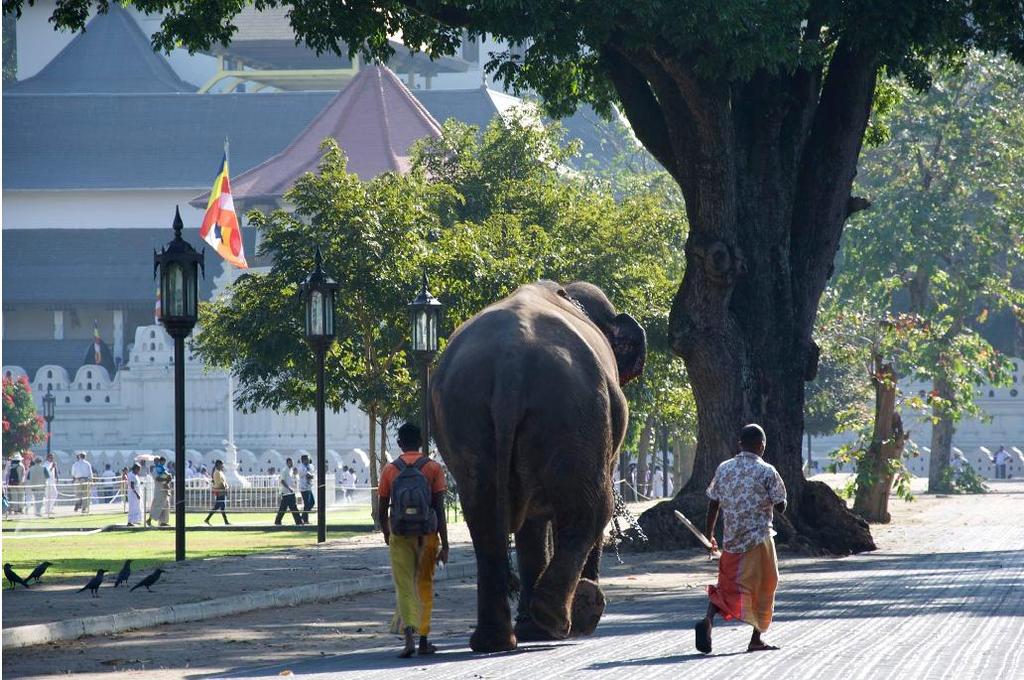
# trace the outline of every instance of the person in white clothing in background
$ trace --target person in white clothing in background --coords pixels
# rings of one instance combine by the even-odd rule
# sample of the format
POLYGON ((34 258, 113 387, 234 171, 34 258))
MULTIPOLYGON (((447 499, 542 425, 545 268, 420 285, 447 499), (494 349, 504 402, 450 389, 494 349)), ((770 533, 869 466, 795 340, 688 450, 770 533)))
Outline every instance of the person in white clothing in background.
POLYGON ((80 509, 83 514, 88 514, 90 509, 92 488, 92 480, 93 472, 91 464, 86 459, 87 455, 85 451, 78 451, 76 454, 77 461, 73 464, 71 474, 72 478, 75 483, 76 499, 75 511, 80 509))
POLYGON ((55 507, 58 497, 57 485, 59 476, 57 467, 52 453, 48 453, 43 468, 45 489, 44 494, 44 514, 49 518, 53 518, 55 507))
POLYGON ((139 475, 141 467, 138 463, 134 463, 128 475, 127 482, 127 491, 128 511, 127 526, 131 527, 140 525, 143 521, 143 511, 141 481, 139 475))

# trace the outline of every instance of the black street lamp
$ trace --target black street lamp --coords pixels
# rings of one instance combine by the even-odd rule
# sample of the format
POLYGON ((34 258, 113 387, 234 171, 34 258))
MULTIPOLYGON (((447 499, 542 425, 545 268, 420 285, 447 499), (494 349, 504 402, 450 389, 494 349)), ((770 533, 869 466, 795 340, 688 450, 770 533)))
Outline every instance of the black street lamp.
POLYGON ((54 419, 56 399, 52 393, 50 385, 48 386, 47 391, 42 400, 43 406, 43 417, 46 423, 47 431, 47 455, 51 454, 51 424, 54 419))
POLYGON ((305 302, 305 329, 306 337, 316 357, 316 370, 317 392, 316 401, 317 459, 317 543, 326 541, 326 471, 325 448, 325 355, 335 336, 334 314, 335 310, 335 295, 339 285, 323 271, 321 251, 318 245, 315 252, 315 268, 301 285, 300 290, 305 302))
POLYGON ((429 368, 438 350, 438 342, 440 321, 443 305, 428 290, 428 281, 425 271, 422 278, 422 286, 419 295, 407 305, 411 323, 411 348, 414 356, 419 360, 421 384, 421 406, 423 451, 425 455, 429 455, 430 447, 429 415, 429 368))
POLYGON ((184 339, 189 335, 197 322, 198 310, 198 277, 201 268, 205 279, 204 251, 198 252, 180 236, 183 225, 177 206, 173 223, 174 239, 159 252, 154 251, 154 278, 160 272, 160 321, 174 340, 175 416, 175 559, 182 562, 185 558, 185 403, 184 399, 185 373, 184 339))

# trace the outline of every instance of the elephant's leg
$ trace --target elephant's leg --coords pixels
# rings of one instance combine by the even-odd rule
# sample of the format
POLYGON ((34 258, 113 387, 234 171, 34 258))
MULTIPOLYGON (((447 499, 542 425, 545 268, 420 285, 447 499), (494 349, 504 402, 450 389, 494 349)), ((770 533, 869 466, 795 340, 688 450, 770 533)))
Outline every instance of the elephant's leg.
POLYGON ((516 552, 521 584, 515 629, 516 638, 520 641, 550 640, 551 636, 533 622, 529 608, 538 579, 547 566, 551 556, 549 547, 550 531, 550 520, 546 519, 527 519, 516 533, 516 552))
MULTIPOLYGON (((581 505, 557 510, 555 520, 555 551, 547 568, 543 573, 533 593, 530 610, 535 623, 557 639, 563 639, 570 634, 572 604, 579 585, 586 582, 580 582, 582 571, 611 515, 611 498, 602 493, 586 493, 581 490, 577 498, 590 500, 590 505, 581 505)), ((590 598, 603 609, 603 597, 595 584, 580 587, 591 592, 590 598)))
POLYGON ((605 599, 603 593, 598 585, 600 562, 603 549, 604 536, 603 532, 591 550, 585 563, 573 597, 571 636, 590 635, 596 628, 604 611, 605 605, 605 599))
POLYGON ((493 507, 478 507, 466 509, 466 516, 472 539, 477 563, 477 626, 470 639, 470 646, 473 651, 484 653, 513 650, 517 643, 512 627, 508 595, 509 575, 507 558, 508 552, 508 535, 497 530, 498 522, 493 507))

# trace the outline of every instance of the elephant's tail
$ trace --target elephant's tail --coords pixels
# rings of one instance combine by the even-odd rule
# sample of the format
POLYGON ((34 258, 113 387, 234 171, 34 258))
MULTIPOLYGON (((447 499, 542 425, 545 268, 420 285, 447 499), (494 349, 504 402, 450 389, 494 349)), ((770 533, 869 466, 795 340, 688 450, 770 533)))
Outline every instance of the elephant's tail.
POLYGON ((496 517, 498 534, 507 537, 511 532, 511 508, 510 479, 513 463, 516 434, 521 418, 522 401, 519 392, 518 375, 505 373, 497 382, 492 405, 491 419, 494 426, 496 501, 496 517))

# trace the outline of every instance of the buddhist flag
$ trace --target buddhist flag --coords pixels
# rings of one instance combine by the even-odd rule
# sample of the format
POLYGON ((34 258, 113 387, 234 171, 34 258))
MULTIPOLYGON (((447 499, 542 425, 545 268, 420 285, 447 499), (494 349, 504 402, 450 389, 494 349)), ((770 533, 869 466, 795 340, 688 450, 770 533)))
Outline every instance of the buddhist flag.
POLYGON ((206 211, 200 230, 200 234, 204 241, 213 247, 226 260, 238 268, 247 269, 248 265, 245 258, 244 248, 240 231, 240 224, 234 208, 229 177, 227 148, 225 144, 225 151, 219 173, 214 181, 206 211))
POLYGON ((154 323, 159 323, 161 316, 161 292, 159 287, 157 287, 156 292, 156 297, 154 309, 154 323))
POLYGON ((94 363, 98 365, 102 365, 101 339, 98 328, 98 321, 94 319, 94 363))

